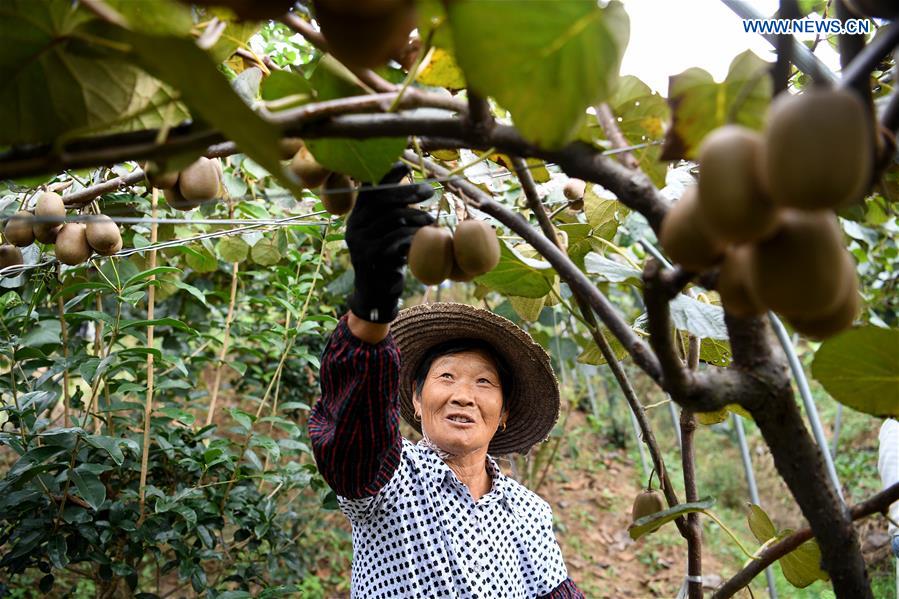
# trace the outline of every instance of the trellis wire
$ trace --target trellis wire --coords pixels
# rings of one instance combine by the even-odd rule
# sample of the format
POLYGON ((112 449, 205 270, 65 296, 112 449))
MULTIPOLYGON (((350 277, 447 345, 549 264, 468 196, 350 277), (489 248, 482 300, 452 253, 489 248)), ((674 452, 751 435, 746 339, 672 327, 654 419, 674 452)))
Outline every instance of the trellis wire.
MULTIPOLYGON (((155 249, 166 249, 178 247, 207 239, 232 236, 263 228, 267 229, 280 227, 304 225, 320 226, 325 225, 328 221, 319 220, 303 221, 299 220, 323 213, 317 212, 277 219, 260 224, 256 223, 251 225, 228 230, 218 231, 181 239, 171 240, 149 245, 139 248, 127 248, 107 257, 94 255, 94 259, 101 258, 124 258, 137 253, 141 253, 155 249)), ((0 278, 17 276, 25 272, 56 263, 57 259, 53 258, 39 263, 10 266, 0 270, 0 278)))
MULTIPOLYGON (((738 441, 751 501, 757 505, 761 504, 748 445, 741 416, 732 412, 732 419, 737 433, 738 441)), ((771 599, 778 599, 772 568, 768 567, 765 572, 769 595, 771 599)))
POLYGON ((841 501, 845 505, 842 489, 821 423, 818 411, 810 390, 806 376, 790 339, 781 321, 773 312, 768 312, 769 319, 779 341, 787 357, 792 373, 805 406, 807 415, 816 441, 825 464, 828 475, 841 501))

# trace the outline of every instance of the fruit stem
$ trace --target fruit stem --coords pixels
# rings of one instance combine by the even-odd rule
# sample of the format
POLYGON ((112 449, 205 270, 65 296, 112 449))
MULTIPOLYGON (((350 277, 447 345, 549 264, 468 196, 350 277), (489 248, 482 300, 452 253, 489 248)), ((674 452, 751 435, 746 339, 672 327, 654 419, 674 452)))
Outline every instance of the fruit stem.
POLYGON ((435 49, 432 45, 433 34, 436 28, 432 28, 429 32, 422 47, 417 56, 415 61, 409 70, 405 78, 397 95, 393 101, 387 112, 390 113, 396 112, 406 91, 419 74, 420 68, 429 62, 433 54, 435 49))
POLYGON ((717 517, 714 513, 709 510, 700 510, 700 512, 715 521, 736 544, 743 553, 751 560, 758 560, 757 556, 747 550, 740 540, 732 530, 717 517))

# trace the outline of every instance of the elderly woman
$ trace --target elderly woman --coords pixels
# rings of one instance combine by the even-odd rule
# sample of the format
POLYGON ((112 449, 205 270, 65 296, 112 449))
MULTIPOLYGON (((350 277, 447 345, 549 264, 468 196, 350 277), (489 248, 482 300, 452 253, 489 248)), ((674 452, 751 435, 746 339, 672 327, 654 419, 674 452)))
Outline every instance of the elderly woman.
POLYGON ((559 415, 559 391, 547 354, 523 330, 495 314, 460 304, 421 305, 396 314, 403 285, 403 266, 412 234, 433 218, 409 205, 429 198, 432 189, 425 185, 397 185, 408 171, 396 166, 377 187, 364 187, 348 221, 346 237, 356 275, 349 313, 341 320, 324 350, 321 371, 322 397, 313 408, 308 426, 318 467, 336 493, 342 510, 352 524, 354 553, 351 595, 360 598, 440 597, 465 598, 583 598, 569 576, 553 532, 551 508, 543 499, 503 474, 489 454, 524 453, 547 436, 559 415), (417 445, 403 439, 399 433, 399 413, 424 436, 417 445))

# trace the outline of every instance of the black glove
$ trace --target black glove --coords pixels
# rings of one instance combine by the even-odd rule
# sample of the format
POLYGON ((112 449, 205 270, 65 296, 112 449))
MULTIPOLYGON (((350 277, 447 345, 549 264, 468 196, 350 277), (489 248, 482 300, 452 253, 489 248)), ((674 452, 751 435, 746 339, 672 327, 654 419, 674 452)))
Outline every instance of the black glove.
POLYGON ((396 163, 380 182, 386 189, 373 188, 368 184, 363 184, 347 223, 345 238, 355 273, 355 289, 349 300, 350 310, 362 320, 379 323, 389 323, 396 317, 398 302, 404 287, 403 270, 412 238, 419 228, 434 223, 434 218, 426 212, 408 206, 429 199, 434 193, 428 184, 394 186, 409 174, 409 169, 401 163, 396 163))

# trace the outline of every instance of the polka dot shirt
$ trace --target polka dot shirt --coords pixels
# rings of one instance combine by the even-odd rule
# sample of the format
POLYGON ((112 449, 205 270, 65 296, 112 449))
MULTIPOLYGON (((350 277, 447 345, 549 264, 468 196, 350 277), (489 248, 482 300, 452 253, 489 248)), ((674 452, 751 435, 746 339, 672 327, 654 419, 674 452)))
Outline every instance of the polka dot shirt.
POLYGON ((423 597, 458 598, 529 598, 547 595, 569 577, 552 529, 552 513, 549 504, 514 480, 503 475, 492 458, 488 458, 488 472, 493 479, 492 489, 475 503, 467 488, 430 448, 403 440, 400 463, 391 480, 376 496, 357 499, 339 497, 340 507, 352 523, 354 554, 352 570, 352 596, 370 598, 423 597))

